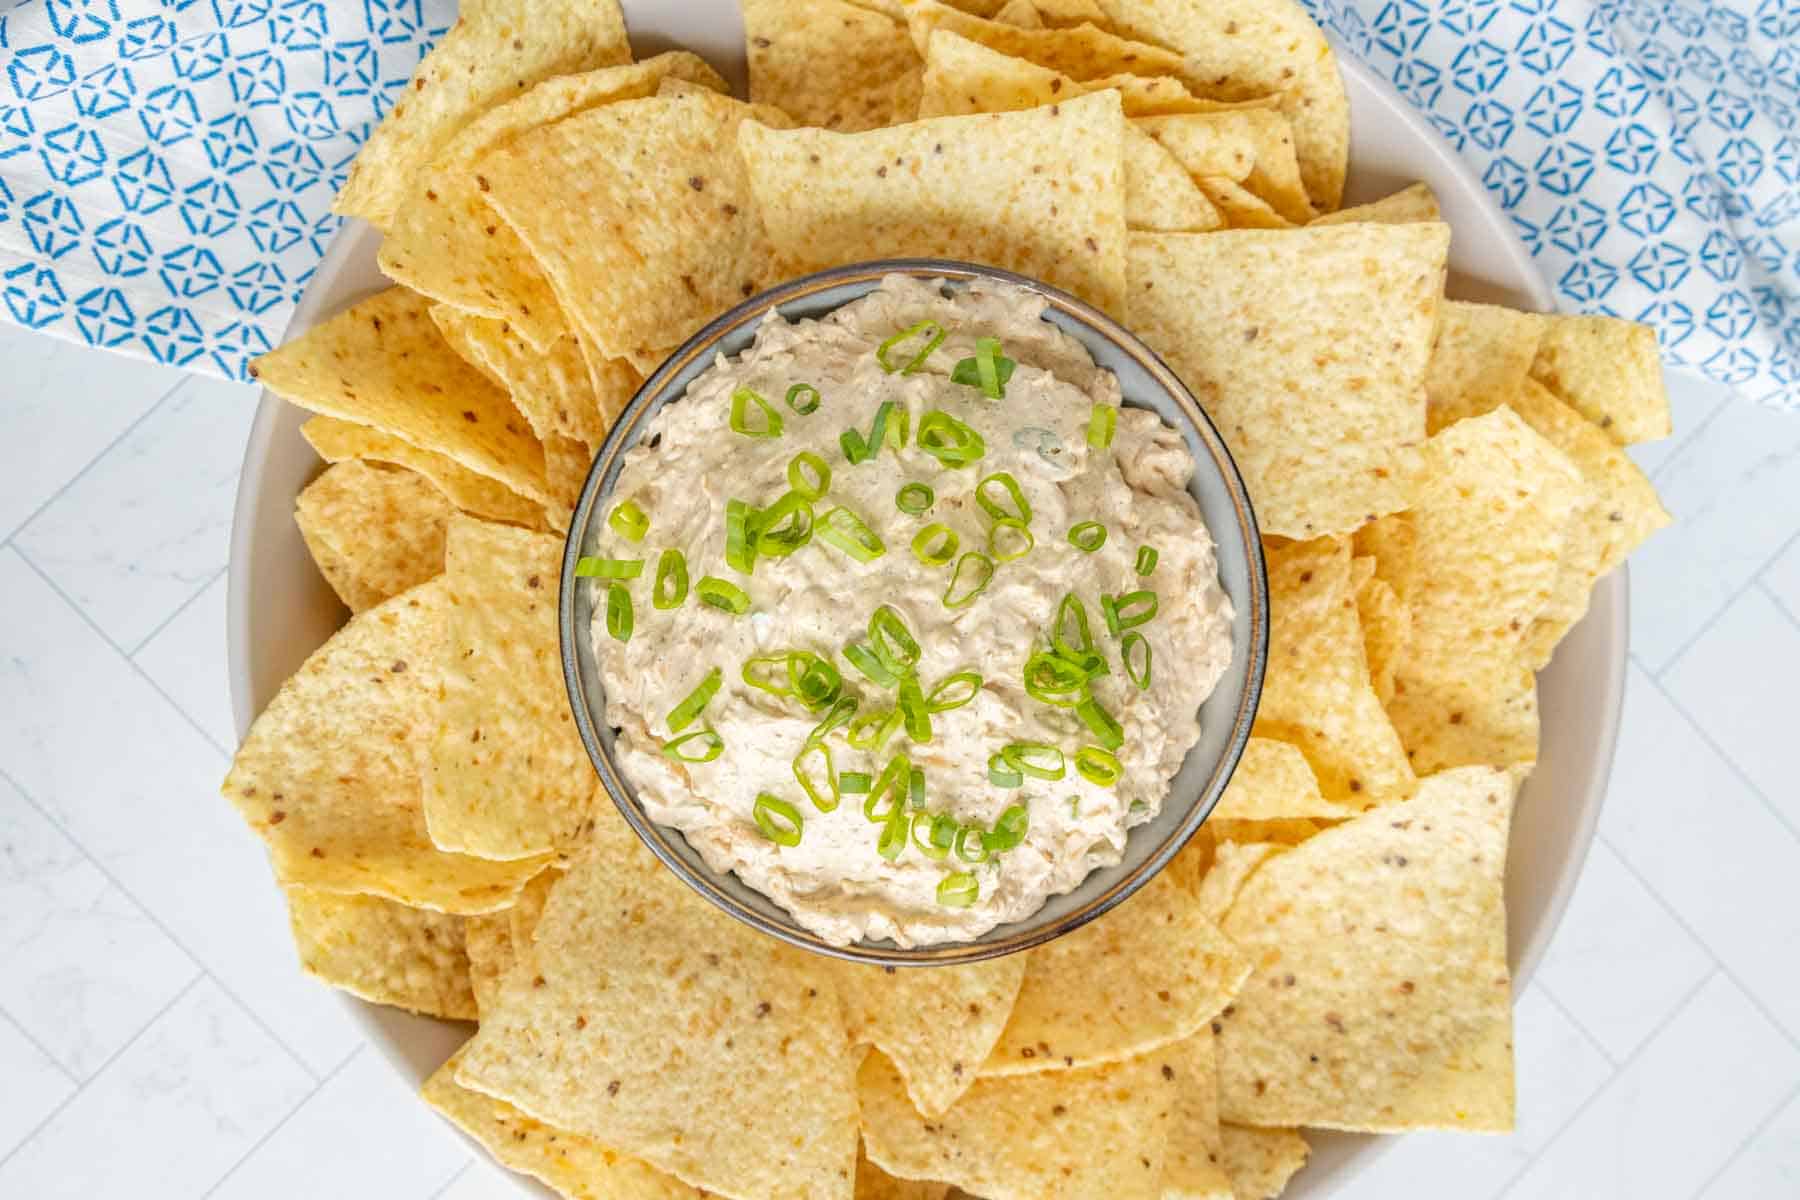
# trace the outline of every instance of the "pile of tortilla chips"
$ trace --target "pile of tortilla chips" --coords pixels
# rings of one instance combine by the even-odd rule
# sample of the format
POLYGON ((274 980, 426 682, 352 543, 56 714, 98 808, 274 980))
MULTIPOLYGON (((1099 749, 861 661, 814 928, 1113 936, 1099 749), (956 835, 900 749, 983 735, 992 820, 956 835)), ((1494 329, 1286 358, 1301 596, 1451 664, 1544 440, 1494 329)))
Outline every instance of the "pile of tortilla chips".
POLYGON ((1324 38, 1289 0, 745 0, 752 103, 735 101, 705 62, 679 51, 634 62, 614 0, 471 0, 359 158, 338 206, 379 226, 392 287, 318 326, 257 364, 268 388, 315 413, 303 432, 328 465, 300 497, 295 518, 321 572, 355 615, 281 690, 245 739, 224 790, 269 847, 306 971, 369 1000, 480 1025, 423 1094, 502 1162, 569 1197, 1111 1196, 1259 1200, 1278 1194, 1309 1153, 1300 1130, 1510 1129, 1514 1089, 1503 879, 1513 801, 1538 752, 1535 674, 1584 611, 1593 584, 1669 518, 1621 447, 1669 430, 1653 336, 1624 321, 1530 315, 1443 298, 1449 231, 1424 187, 1345 210, 1346 97, 1324 38), (741 298, 794 274, 854 260, 925 253, 991 263, 1060 284, 1120 317, 1178 369, 1234 450, 1267 538, 1271 651, 1256 735, 1213 819, 1176 862, 1110 915, 1041 949, 973 966, 892 972, 803 955, 722 916, 664 871, 597 791, 562 692, 555 619, 562 529, 607 425, 668 349, 741 298))

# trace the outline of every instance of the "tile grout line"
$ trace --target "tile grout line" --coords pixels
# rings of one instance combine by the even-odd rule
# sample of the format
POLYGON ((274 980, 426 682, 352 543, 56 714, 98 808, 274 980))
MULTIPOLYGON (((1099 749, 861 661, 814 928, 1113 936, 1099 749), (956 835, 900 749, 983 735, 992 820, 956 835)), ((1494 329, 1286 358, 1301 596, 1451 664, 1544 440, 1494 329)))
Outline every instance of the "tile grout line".
MULTIPOLYGON (((1609 1064, 1615 1075, 1621 1063, 1574 1014, 1567 1004, 1558 997, 1545 981, 1535 978, 1530 986, 1537 988, 1560 1014, 1601 1056, 1609 1064)), ((1714 961, 1713 966, 1719 965, 1714 961)))
POLYGON ((1692 728, 1701 741, 1728 766, 1732 773, 1762 804, 1782 827, 1800 844, 1800 831, 1786 814, 1780 810, 1743 770, 1734 757, 1724 750, 1663 681, 1653 677, 1651 681, 1669 704, 1692 728))
POLYGON ((1496 1200, 1503 1200, 1512 1195, 1523 1176, 1553 1148, 1597 1101, 1614 1087, 1629 1068, 1680 1016, 1709 982, 1721 973, 1721 967, 1709 971, 1684 994, 1673 1008, 1620 1064, 1608 1080, 1581 1103, 1569 1117, 1507 1181, 1499 1192, 1495 1193, 1496 1200))
MULTIPOLYGON (((208 977, 202 967, 189 982, 169 1000, 129 1039, 108 1057, 95 1071, 92 1078, 97 1079, 129 1050, 141 1040, 143 1036, 208 977)), ((0 1156, 0 1171, 29 1145, 65 1110, 84 1094, 87 1088, 85 1084, 76 1089, 31 1129, 12 1150, 0 1156)))
POLYGON ((259 1138, 200 1196, 200 1200, 206 1200, 217 1192, 246 1162, 266 1145, 334 1079, 346 1069, 367 1048, 365 1043, 357 1046, 340 1062, 322 1077, 317 1078, 312 1088, 291 1107, 289 1111, 259 1138))
POLYGON ((1660 681, 1663 675, 1669 671, 1702 639, 1717 626, 1718 622, 1742 597, 1758 584, 1766 571, 1800 540, 1800 531, 1795 531, 1760 562, 1741 585, 1736 588, 1719 606, 1709 613, 1703 623, 1676 648, 1660 666, 1653 668, 1635 653, 1631 655, 1653 680, 1660 681))
MULTIPOLYGON (((1787 620, 1790 625, 1800 632, 1800 621, 1790 609, 1784 599, 1773 591, 1760 574, 1752 583, 1753 588, 1761 593, 1787 620)), ((1764 566, 1772 566, 1772 563, 1764 566)))
POLYGON ((1654 470, 1646 473, 1652 483, 1657 483, 1660 476, 1664 475, 1671 466, 1682 459, 1694 444, 1731 404, 1733 398, 1728 395, 1725 399, 1714 406, 1689 433, 1683 437, 1680 444, 1671 451, 1668 458, 1654 470))
POLYGON ((455 1172, 435 1191, 426 1200, 440 1200, 462 1178, 477 1165, 472 1157, 465 1160, 462 1166, 455 1172))
MULTIPOLYGON (((135 662, 135 656, 143 651, 152 641, 192 607, 201 595, 229 571, 229 561, 207 578, 173 611, 166 616, 127 653, 126 657, 135 662)), ((23 548, 16 548, 20 554, 24 553, 23 548)))
POLYGON ((1742 1141, 1719 1167, 1693 1193, 1694 1200, 1698 1200, 1734 1165, 1743 1157, 1790 1103, 1800 1096, 1799 1083, 1774 1104, 1766 1115, 1753 1126, 1742 1141))
MULTIPOLYGON (((79 1090, 87 1085, 76 1075, 73 1070, 66 1066, 16 1017, 0 1004, 0 1016, 26 1041, 32 1046, 79 1090)), ((195 963, 197 969, 201 966, 195 963)))
POLYGON ((318 1074, 307 1061, 289 1046, 251 1005, 247 1004, 235 991, 218 978, 205 961, 168 927, 161 917, 124 885, 52 812, 27 790, 1 765, 0 779, 12 785, 33 809, 76 847, 84 858, 114 887, 137 907, 157 930, 194 963, 201 976, 209 979, 310 1078, 317 1079, 318 1074))

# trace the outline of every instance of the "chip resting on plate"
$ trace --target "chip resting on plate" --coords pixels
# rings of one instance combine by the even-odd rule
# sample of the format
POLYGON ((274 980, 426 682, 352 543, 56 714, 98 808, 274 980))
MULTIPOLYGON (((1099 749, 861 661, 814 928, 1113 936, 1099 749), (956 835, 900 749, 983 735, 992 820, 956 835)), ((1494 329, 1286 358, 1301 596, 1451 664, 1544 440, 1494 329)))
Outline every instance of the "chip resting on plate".
POLYGON ((902 1072, 913 1105, 926 1117, 942 1114, 969 1088, 1007 1023, 1026 970, 1026 956, 1017 954, 977 963, 918 970, 891 971, 878 966, 834 961, 820 964, 832 974, 843 1000, 847 1031, 852 1041, 874 1045, 902 1072))
POLYGON ((1009 1021, 981 1071, 984 1076, 1060 1071, 1130 1058, 1190 1036, 1228 1003, 1251 966, 1201 913, 1197 897, 1166 874, 1160 874, 1116 908, 1075 931, 1026 952, 1027 968, 1009 1021))
POLYGON ((1216 924, 1222 921, 1247 879, 1270 858, 1291 848, 1285 844, 1222 839, 1217 842, 1211 862, 1200 879, 1197 890, 1200 906, 1207 918, 1216 924))
POLYGON ((1427 370, 1428 428, 1433 435, 1456 421, 1487 412, 1516 395, 1528 377, 1543 330, 1542 317, 1499 306, 1445 300, 1441 306, 1439 324, 1427 370))
POLYGON ((1196 100, 1176 78, 1118 74, 1081 81, 1049 67, 991 48, 945 28, 934 29, 926 45, 925 67, 917 116, 923 117, 1012 110, 1035 107, 1110 88, 1120 91, 1123 112, 1128 116, 1158 115, 1170 112, 1210 110, 1217 102, 1196 100))
POLYGON ((1197 1034, 1166 1047, 1162 1052, 1175 1075, 1176 1094, 1163 1177, 1162 1200, 1234 1200, 1232 1183, 1224 1167, 1218 1116, 1218 1086, 1214 1034, 1205 1026, 1197 1034))
POLYGON ((855 1192, 856 1200, 945 1200, 951 1190, 948 1184, 933 1181, 900 1179, 888 1174, 869 1160, 865 1154, 860 1154, 857 1162, 855 1192))
POLYGON ((327 579, 352 612, 364 611, 442 572, 445 529, 453 510, 441 491, 415 472, 352 460, 330 466, 301 493, 296 502, 295 521, 327 579))
POLYGON ((466 918, 407 906, 377 896, 332 894, 301 887, 286 888, 291 928, 303 970, 318 979, 367 1000, 427 1015, 455 1019, 473 1019, 477 1012, 464 940, 466 918))
POLYGON ((302 435, 328 464, 357 458, 406 467, 432 481, 455 507, 478 517, 538 528, 543 520, 542 504, 521 496, 491 477, 474 472, 436 452, 420 449, 398 438, 363 425, 324 416, 314 416, 301 427, 302 435))
POLYGON ((1297 1129, 1260 1127, 1221 1124, 1221 1146, 1223 1162, 1236 1200, 1273 1200, 1283 1192, 1291 1178, 1306 1164, 1311 1149, 1297 1129))
POLYGON ((922 62, 901 20, 845 0, 747 0, 743 3, 751 101, 780 108, 802 125, 852 132, 909 121, 918 115, 922 62))
POLYGON ((1532 376, 1601 428, 1618 444, 1632 444, 1669 437, 1672 427, 1655 331, 1647 325, 1605 316, 1543 316, 1543 332, 1531 370, 1532 376))
MULTIPOLYGON (((1391 703, 1394 692, 1394 673, 1405 654, 1411 638, 1411 612, 1389 580, 1371 575, 1356 586, 1356 601, 1372 685, 1383 705, 1391 703)), ((1353 565, 1372 560, 1355 557, 1353 565)))
POLYGON ((1428 186, 1422 183, 1415 183, 1393 194, 1365 204, 1342 209, 1315 219, 1312 225, 1327 225, 1361 221, 1383 223, 1438 222, 1444 219, 1434 194, 1428 186))
POLYGON ((600 388, 586 358, 573 335, 560 336, 546 349, 535 349, 522 340, 507 322, 474 315, 442 304, 431 308, 432 318, 457 353, 507 391, 541 442, 557 436, 598 447, 613 419, 643 382, 635 370, 623 360, 600 360, 600 388))
POLYGON ((1189 172, 1197 177, 1223 176, 1243 185, 1287 223, 1306 224, 1316 216, 1302 186, 1288 119, 1274 109, 1246 107, 1228 111, 1160 116, 1141 119, 1137 125, 1170 149, 1189 172))
POLYGON ((1070 28, 1043 28, 1029 29, 985 19, 932 0, 907 0, 903 7, 914 44, 921 55, 927 54, 932 33, 944 29, 1003 54, 1014 56, 1083 81, 1123 73, 1146 76, 1180 74, 1182 56, 1163 48, 1129 40, 1087 23, 1070 28))
POLYGON ((1131 234, 1128 323, 1175 369, 1218 425, 1243 474, 1263 533, 1302 538, 1344 532, 1406 505, 1405 477, 1425 430, 1424 379, 1448 249, 1448 226, 1355 224, 1288 231, 1231 230, 1212 234, 1131 234))
POLYGON ((783 274, 797 274, 875 257, 942 256, 988 263, 1043 279, 1117 313, 1124 281, 1125 181, 1120 149, 1123 121, 1116 93, 1107 92, 1028 111, 938 118, 854 135, 811 129, 780 131, 745 122, 738 137, 758 205, 783 274))
POLYGON ((1251 737, 1223 795, 1208 820, 1260 820, 1302 818, 1344 819, 1356 814, 1363 806, 1325 800, 1310 765, 1298 747, 1268 738, 1251 737))
POLYGON ((464 0, 457 21, 420 64, 395 105, 364 143, 332 208, 340 214, 362 217, 385 229, 405 197, 408 184, 459 131, 487 109, 547 77, 630 61, 631 56, 623 18, 616 0, 464 0))
POLYGON ((570 850, 593 812, 594 776, 575 727, 563 682, 556 608, 563 547, 561 538, 459 517, 449 525, 443 586, 449 603, 446 637, 441 653, 441 700, 424 791, 424 814, 433 840, 439 847, 494 859, 523 859, 570 850))
POLYGON ((980 1079, 947 1114, 929 1119, 913 1109, 898 1071, 878 1052, 864 1060, 857 1082, 867 1154, 885 1170, 899 1177, 945 1181, 990 1200, 1035 1200, 1046 1195, 1107 1196, 1122 1200, 1152 1200, 1161 1196, 1162 1171, 1177 1098, 1173 1056, 1156 1053, 1097 1068, 980 1079))
POLYGON ((306 660, 252 724, 221 791, 268 846, 279 881, 329 892, 381 896, 415 907, 469 915, 507 907, 543 861, 493 862, 440 851, 427 835, 420 794, 430 737, 437 724, 440 655, 448 630, 449 588, 440 578, 354 617, 306 660))
POLYGON ((1264 863, 1245 883, 1223 921, 1224 930, 1258 966, 1217 1024, 1222 1119, 1233 1123, 1386 1132, 1423 1128, 1505 1131, 1513 1125, 1510 983, 1502 886, 1516 776, 1489 768, 1465 768, 1427 778, 1412 799, 1370 811, 1264 863))

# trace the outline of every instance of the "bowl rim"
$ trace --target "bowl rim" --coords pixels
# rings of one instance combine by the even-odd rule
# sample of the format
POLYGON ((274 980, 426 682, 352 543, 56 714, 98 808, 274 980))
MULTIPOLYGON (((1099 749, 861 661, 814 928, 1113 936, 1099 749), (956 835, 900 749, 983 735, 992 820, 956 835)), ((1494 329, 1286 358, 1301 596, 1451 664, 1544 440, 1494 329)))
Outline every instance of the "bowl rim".
MULTIPOLYGON (((613 422, 591 466, 566 532, 558 601, 558 627, 565 686, 581 740, 604 790, 642 842, 684 883, 716 907, 753 928, 797 948, 843 960, 888 966, 954 965, 992 959, 1041 945, 1083 926, 1122 903, 1168 865, 1210 816, 1239 762, 1251 732, 1262 692, 1269 644, 1269 603, 1266 564, 1254 511, 1240 471, 1213 420, 1169 365, 1126 327, 1091 304, 1053 285, 1004 269, 945 258, 909 257, 860 261, 806 274, 756 293, 704 325, 656 368, 613 422), (1042 907, 1020 920, 1001 925, 981 937, 1013 930, 992 940, 954 941, 904 948, 887 941, 834 945, 803 927, 789 915, 779 921, 741 902, 712 870, 694 871, 668 841, 683 834, 650 820, 632 796, 624 774, 601 738, 579 666, 580 640, 587 630, 577 627, 577 563, 594 515, 611 491, 602 486, 652 413, 684 396, 663 394, 698 359, 711 354, 722 339, 787 304, 845 285, 870 284, 859 300, 890 274, 942 280, 953 286, 988 280, 1017 286, 1045 298, 1048 308, 1083 326, 1131 358, 1171 400, 1199 437, 1230 502, 1245 550, 1249 629, 1245 682, 1227 739, 1189 810, 1147 857, 1098 894, 1055 920, 1033 924, 1042 907)), ((1072 896, 1094 878, 1092 871, 1067 894, 1072 896)))

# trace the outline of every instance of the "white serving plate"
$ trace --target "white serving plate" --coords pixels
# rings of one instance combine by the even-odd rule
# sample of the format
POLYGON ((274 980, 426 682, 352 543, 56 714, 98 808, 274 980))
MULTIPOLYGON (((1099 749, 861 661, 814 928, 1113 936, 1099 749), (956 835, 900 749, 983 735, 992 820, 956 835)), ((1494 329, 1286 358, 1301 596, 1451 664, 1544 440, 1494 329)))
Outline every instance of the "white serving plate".
MULTIPOLYGON (((1540 678, 1542 741, 1539 765, 1523 791, 1514 821, 1507 877, 1509 952, 1517 995, 1541 959, 1573 890, 1596 826, 1616 742, 1627 648, 1627 585, 1623 567, 1597 585, 1589 614, 1572 631, 1540 678)), ((234 517, 228 597, 229 672, 235 723, 240 738, 280 685, 346 618, 344 610, 314 567, 292 519, 295 497, 322 465, 298 432, 307 414, 265 393, 250 435, 234 517)), ((1351 144, 1347 204, 1373 199, 1416 180, 1431 185, 1452 228, 1450 295, 1542 311, 1553 308, 1552 295, 1503 215, 1471 172, 1421 116, 1338 46, 1351 106, 1351 144)), ((741 88, 744 77, 741 18, 735 0, 622 0, 639 56, 674 47, 693 48, 741 88)), ((468 1026, 425 1018, 343 997, 364 1033, 409 1085, 417 1087, 468 1035, 468 1026)), ((384 286, 376 265, 377 233, 353 221, 335 239, 294 317, 290 337, 384 286)), ((1296 1200, 1326 1198, 1399 1139, 1309 1132, 1314 1157, 1285 1193, 1296 1200)), ((526 1178, 507 1174, 523 1197, 551 1194, 526 1178)))

